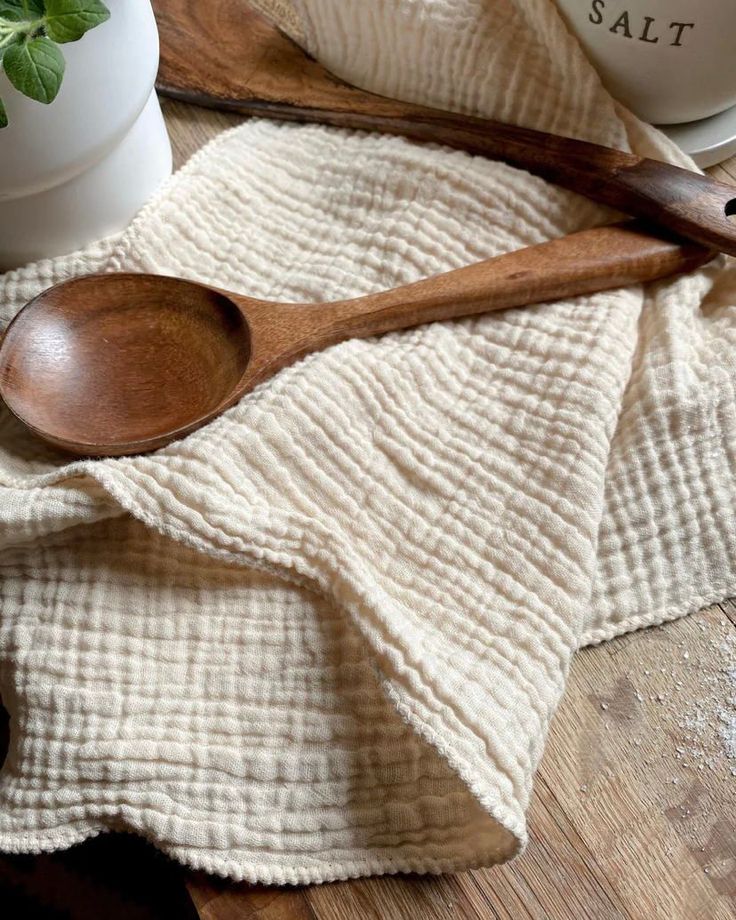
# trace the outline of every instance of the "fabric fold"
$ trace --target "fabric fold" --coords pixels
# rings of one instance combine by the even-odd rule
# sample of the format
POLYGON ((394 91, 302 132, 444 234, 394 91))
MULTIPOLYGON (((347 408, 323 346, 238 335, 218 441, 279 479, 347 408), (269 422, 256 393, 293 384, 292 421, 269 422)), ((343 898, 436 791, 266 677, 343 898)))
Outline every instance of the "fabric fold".
MULTIPOLYGON (((12 724, 12 750, 0 776, 0 848, 22 852, 57 848, 106 830, 133 829, 188 865, 251 881, 300 883, 395 871, 446 871, 503 861, 522 849, 532 780, 577 647, 686 613, 735 591, 736 539, 724 523, 734 508, 734 354, 736 283, 730 261, 720 260, 688 277, 338 345, 285 370, 204 429, 148 457, 73 462, 42 446, 0 409, 0 677, 12 724)), ((29 267, 0 279, 0 321, 7 322, 29 297, 55 281, 91 270, 147 271, 181 275, 269 300, 326 301, 379 290, 608 221, 610 212, 510 166, 396 138, 254 120, 216 139, 181 170, 121 237, 70 257, 29 267)), ((657 133, 617 109, 547 0, 408 0, 370 4, 302 0, 292 7, 311 51, 346 79, 391 95, 680 158, 657 133)))

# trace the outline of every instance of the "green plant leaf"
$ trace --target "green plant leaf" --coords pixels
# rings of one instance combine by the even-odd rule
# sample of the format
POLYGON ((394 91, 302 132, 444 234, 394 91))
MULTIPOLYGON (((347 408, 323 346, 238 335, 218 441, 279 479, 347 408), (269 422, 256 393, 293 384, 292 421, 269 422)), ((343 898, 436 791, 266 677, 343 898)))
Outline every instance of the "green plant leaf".
POLYGON ((0 47, 0 65, 6 52, 13 44, 17 44, 21 42, 23 38, 22 34, 18 34, 13 36, 8 44, 3 47, 0 47))
POLYGON ((47 104, 53 101, 57 94, 62 82, 65 66, 64 58, 59 48, 48 37, 39 37, 23 43, 11 45, 6 51, 3 61, 5 72, 12 85, 23 94, 32 99, 47 104))
POLYGON ((0 17, 13 22, 32 20, 43 17, 45 11, 44 0, 24 0, 5 0, 0 0, 0 17))
POLYGON ((70 42, 78 40, 89 30, 106 21, 110 15, 109 11, 101 0, 46 0, 46 27, 49 37, 60 43, 70 42))
POLYGON ((0 99, 0 130, 8 125, 8 120, 7 115, 2 99, 0 99))

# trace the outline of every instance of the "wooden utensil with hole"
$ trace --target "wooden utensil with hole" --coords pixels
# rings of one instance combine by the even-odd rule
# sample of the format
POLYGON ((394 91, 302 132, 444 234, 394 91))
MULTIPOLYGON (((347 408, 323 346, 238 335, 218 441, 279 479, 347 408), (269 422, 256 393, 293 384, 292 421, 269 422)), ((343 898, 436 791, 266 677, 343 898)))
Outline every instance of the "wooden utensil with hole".
POLYGON ((695 244, 659 239, 631 223, 580 232, 388 291, 336 303, 312 304, 271 303, 174 278, 140 274, 89 275, 54 286, 24 307, 10 324, 0 345, 0 396, 19 419, 46 441, 78 454, 99 456, 139 453, 160 447, 209 422, 259 383, 299 357, 351 337, 365 337, 422 324, 583 294, 690 270, 710 259, 714 253, 695 244))
POLYGON ((161 36, 161 62, 157 88, 166 95, 192 103, 281 120, 318 123, 406 136, 414 140, 440 143, 476 154, 506 161, 617 210, 646 219, 711 248, 736 255, 736 225, 728 218, 736 213, 736 190, 711 178, 661 162, 577 140, 393 100, 362 91, 337 79, 242 0, 153 0, 161 36))

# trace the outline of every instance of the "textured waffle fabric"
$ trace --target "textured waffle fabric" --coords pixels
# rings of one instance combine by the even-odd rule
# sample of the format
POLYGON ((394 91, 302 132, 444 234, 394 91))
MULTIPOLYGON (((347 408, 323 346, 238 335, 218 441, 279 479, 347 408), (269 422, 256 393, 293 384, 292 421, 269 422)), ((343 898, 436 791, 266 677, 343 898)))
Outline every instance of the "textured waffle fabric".
MULTIPOLYGON (((186 864, 252 881, 304 882, 399 870, 442 871, 505 860, 522 848, 532 779, 576 648, 687 613, 735 592, 734 472, 736 468, 736 270, 723 259, 674 280, 340 345, 284 371, 205 429, 151 456, 76 463, 44 449, 4 411, 0 418, 0 556, 2 697, 12 717, 11 750, 0 779, 0 847, 12 851, 49 851, 112 828, 137 831, 186 864)), ((35 292, 74 273, 118 269, 173 273, 272 299, 320 301, 375 291, 611 220, 602 208, 506 165, 396 138, 253 121, 219 137, 177 174, 120 239, 7 275, 0 282, 0 320, 5 323, 35 292)), ((548 0, 302 0, 287 9, 311 51, 339 75, 381 93, 506 120, 678 161, 668 141, 615 106, 548 0)))

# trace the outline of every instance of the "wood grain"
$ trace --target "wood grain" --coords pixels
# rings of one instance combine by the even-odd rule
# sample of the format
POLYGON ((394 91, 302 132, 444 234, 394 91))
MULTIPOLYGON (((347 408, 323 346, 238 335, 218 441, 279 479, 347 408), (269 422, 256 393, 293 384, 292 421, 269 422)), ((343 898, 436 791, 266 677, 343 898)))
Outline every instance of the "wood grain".
POLYGON ((282 120, 318 123, 405 136, 417 141, 442 143, 475 154, 505 160, 617 210, 655 222, 706 246, 736 255, 736 225, 728 217, 736 208, 733 189, 707 176, 595 144, 492 121, 389 99, 351 87, 331 74, 242 0, 156 0, 155 7, 161 33, 161 63, 158 85, 162 93, 185 101, 282 120))
MULTIPOLYGON (((663 627, 625 636, 576 655, 564 700, 555 717, 536 782, 529 815, 530 845, 522 856, 506 866, 442 877, 383 877, 297 889, 236 885, 194 873, 187 877, 186 887, 203 920, 487 920, 736 920, 736 786, 729 761, 719 758, 713 769, 685 766, 677 748, 688 747, 680 722, 699 705, 708 690, 707 677, 716 665, 715 651, 729 635, 736 635, 736 604, 725 603, 663 627)), ((178 166, 219 130, 241 123, 242 117, 167 101, 163 104, 178 166)), ((736 158, 713 170, 723 181, 736 181, 736 158)), ((718 740, 712 727, 702 743, 717 750, 718 740)))
POLYGON ((201 286, 181 280, 141 274, 106 274, 80 277, 46 291, 20 311, 8 327, 0 347, 0 395, 9 409, 41 438, 76 454, 97 456, 130 453, 160 447, 212 418, 233 402, 233 394, 247 368, 250 354, 250 336, 244 317, 231 299, 201 286), (59 362, 60 349, 66 360, 59 362))

